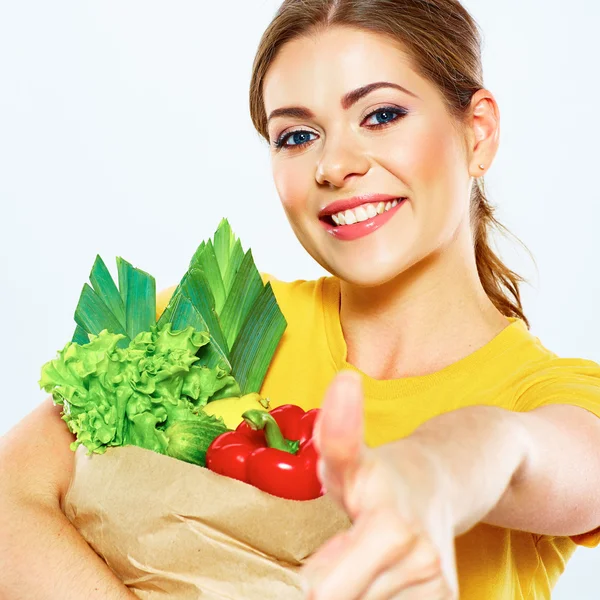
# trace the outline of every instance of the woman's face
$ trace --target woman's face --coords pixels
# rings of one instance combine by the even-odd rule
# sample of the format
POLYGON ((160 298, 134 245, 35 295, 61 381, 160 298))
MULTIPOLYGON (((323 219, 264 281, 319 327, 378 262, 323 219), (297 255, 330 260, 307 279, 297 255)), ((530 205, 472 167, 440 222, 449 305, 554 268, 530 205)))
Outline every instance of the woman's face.
POLYGON ((296 109, 270 117, 268 125, 274 181, 290 223, 302 245, 325 269, 346 281, 365 286, 379 285, 387 282, 434 253, 441 253, 457 238, 460 229, 469 226, 469 204, 471 177, 468 171, 465 144, 436 87, 412 70, 407 55, 387 37, 359 30, 335 27, 313 36, 296 39, 284 45, 268 70, 263 89, 267 117, 280 109, 296 109), (383 86, 361 94, 360 88, 384 81, 402 88, 383 86))

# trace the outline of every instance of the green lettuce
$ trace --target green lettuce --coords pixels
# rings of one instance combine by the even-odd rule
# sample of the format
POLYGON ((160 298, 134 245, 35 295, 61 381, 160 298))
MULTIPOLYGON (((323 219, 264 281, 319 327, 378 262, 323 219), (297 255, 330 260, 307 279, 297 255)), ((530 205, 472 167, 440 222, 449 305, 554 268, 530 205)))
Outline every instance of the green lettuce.
POLYGON ((40 387, 51 394, 55 403, 63 406, 63 419, 76 438, 71 447, 74 451, 81 444, 91 453, 104 453, 109 446, 134 445, 168 455, 170 441, 168 429, 174 422, 193 421, 204 424, 213 437, 227 429, 221 420, 206 414, 201 408, 207 401, 222 394, 240 395, 240 388, 228 371, 220 366, 209 367, 195 364, 200 360, 196 355, 199 349, 209 343, 209 334, 190 327, 175 332, 168 323, 162 326, 150 325, 149 330, 138 333, 126 347, 121 347, 125 335, 104 330, 97 335, 88 334, 88 343, 69 342, 57 356, 42 367, 40 387))

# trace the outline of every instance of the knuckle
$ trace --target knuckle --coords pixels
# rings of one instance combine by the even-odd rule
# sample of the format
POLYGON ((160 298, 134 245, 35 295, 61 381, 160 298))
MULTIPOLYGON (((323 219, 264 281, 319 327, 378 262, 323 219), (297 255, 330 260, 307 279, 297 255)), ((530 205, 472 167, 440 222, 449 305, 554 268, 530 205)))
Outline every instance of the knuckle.
POLYGON ((438 552, 432 547, 428 546, 423 550, 421 552, 415 566, 415 571, 421 580, 433 579, 440 576, 442 572, 441 558, 438 552))
POLYGON ((419 537, 418 529, 415 525, 403 520, 396 515, 391 514, 383 519, 383 531, 387 532, 388 542, 388 549, 395 559, 403 557, 415 546, 418 541, 419 537))

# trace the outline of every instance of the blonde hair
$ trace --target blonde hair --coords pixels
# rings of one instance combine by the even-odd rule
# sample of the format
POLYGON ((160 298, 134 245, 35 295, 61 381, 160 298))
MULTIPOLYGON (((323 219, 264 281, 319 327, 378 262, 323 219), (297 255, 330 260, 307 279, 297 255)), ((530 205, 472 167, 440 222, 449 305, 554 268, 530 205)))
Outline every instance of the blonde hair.
MULTIPOLYGON (((278 51, 286 42, 304 35, 311 35, 330 26, 346 26, 385 35, 399 41, 412 59, 415 71, 437 86, 451 115, 463 123, 469 110, 472 97, 483 85, 481 57, 481 36, 476 22, 458 0, 285 0, 262 36, 254 61, 250 89, 250 111, 253 124, 261 136, 269 141, 262 89, 265 76, 278 51)), ((471 212, 476 263, 480 280, 487 295, 499 311, 505 316, 519 318, 529 325, 523 311, 519 286, 525 280, 505 265, 491 246, 491 235, 493 230, 509 233, 494 215, 494 209, 486 197, 483 178, 476 178, 471 197, 471 212)))

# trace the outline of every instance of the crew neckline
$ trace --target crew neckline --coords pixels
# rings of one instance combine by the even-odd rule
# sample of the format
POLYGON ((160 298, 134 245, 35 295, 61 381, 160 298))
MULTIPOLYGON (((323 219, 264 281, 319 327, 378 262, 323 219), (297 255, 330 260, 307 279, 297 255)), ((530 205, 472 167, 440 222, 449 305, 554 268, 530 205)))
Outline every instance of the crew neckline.
POLYGON ((339 311, 341 287, 338 277, 323 277, 321 299, 323 306, 324 323, 331 359, 336 370, 351 370, 359 373, 363 380, 363 389, 366 396, 382 399, 389 398, 398 398, 399 394, 415 393, 440 384, 468 371, 477 373, 477 368, 483 366, 492 357, 503 353, 529 333, 524 321, 515 317, 507 317, 510 323, 486 344, 459 360, 433 373, 394 379, 379 380, 368 375, 347 361, 347 347, 341 324, 339 311))

